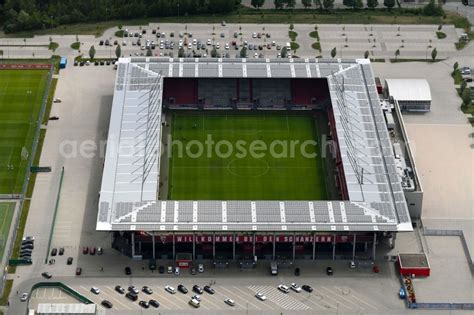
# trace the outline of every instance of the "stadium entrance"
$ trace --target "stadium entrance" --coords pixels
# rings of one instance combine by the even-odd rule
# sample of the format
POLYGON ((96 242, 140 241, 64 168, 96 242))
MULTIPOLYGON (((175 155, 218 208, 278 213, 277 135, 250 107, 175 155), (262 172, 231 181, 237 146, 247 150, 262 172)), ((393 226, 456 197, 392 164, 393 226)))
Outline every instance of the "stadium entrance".
POLYGON ((193 260, 241 260, 255 257, 259 260, 330 259, 353 259, 357 256, 366 258, 375 257, 375 246, 377 239, 377 233, 345 234, 317 233, 311 234, 280 234, 276 233, 260 234, 223 234, 219 233, 197 234, 167 234, 143 232, 114 233, 113 247, 125 254, 138 259, 158 259, 182 261, 184 267, 189 266, 189 262, 193 260))

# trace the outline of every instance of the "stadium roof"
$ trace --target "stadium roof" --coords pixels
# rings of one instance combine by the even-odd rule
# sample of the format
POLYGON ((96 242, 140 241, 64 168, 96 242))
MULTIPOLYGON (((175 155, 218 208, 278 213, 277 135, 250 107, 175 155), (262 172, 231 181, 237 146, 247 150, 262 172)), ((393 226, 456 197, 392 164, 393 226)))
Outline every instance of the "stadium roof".
POLYGON ((383 114, 380 106, 370 62, 366 60, 276 59, 198 59, 142 58, 120 58, 118 65, 107 148, 98 211, 97 230, 177 231, 407 231, 412 229, 409 214, 401 184, 396 172, 394 156, 383 114), (162 83, 164 77, 201 78, 327 78, 336 124, 337 135, 350 201, 228 201, 222 200, 202 201, 159 200, 159 171, 161 148, 161 105, 162 83))
POLYGON ((394 99, 401 101, 431 101, 432 99, 429 85, 427 80, 423 79, 386 79, 386 84, 388 88, 389 94, 394 97, 394 99))

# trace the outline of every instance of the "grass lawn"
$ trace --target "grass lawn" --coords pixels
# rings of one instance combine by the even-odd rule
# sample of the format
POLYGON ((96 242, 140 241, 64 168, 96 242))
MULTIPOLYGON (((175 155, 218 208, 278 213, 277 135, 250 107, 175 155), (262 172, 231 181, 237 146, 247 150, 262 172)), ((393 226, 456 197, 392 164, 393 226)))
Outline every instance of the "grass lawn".
POLYGON ((302 145, 295 146, 294 155, 288 144, 288 153, 283 157, 271 153, 283 153, 282 147, 275 141, 287 142, 298 140, 300 144, 306 140, 317 140, 319 131, 313 117, 306 115, 285 115, 277 113, 242 114, 230 115, 216 114, 174 113, 172 127, 173 140, 183 142, 182 149, 176 144, 172 147, 173 153, 170 163, 169 199, 195 200, 327 200, 325 177, 326 170, 319 153, 320 149, 318 145, 307 145, 304 150, 309 153, 318 153, 316 157, 307 157, 301 151, 302 145), (253 151, 264 156, 249 154, 253 146, 265 145, 269 150, 253 151), (205 142, 209 134, 216 143, 209 151, 205 142), (222 140, 228 142, 233 148, 231 153, 226 145, 216 145, 222 140), (198 157, 199 150, 197 142, 204 144, 204 153, 198 157), (224 153, 219 157, 216 151, 224 153), (272 142, 275 150, 270 150, 272 142), (184 152, 180 157, 179 151, 184 152), (245 150, 248 154, 241 154, 245 150))
POLYGON ((47 79, 48 71, 44 70, 0 70, 0 194, 17 193, 21 191, 27 160, 23 159, 21 154, 23 146, 30 152, 42 99, 47 79))
POLYGON ((8 236, 15 207, 15 203, 8 203, 4 202, 6 203, 0 203, 0 262, 3 258, 5 246, 8 236))

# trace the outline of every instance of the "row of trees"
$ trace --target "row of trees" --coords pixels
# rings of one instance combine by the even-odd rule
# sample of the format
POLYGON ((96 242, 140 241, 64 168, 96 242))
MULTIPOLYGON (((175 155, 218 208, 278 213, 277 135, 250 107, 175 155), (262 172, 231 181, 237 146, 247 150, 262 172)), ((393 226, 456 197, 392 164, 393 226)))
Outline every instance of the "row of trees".
POLYGON ((94 21, 101 21, 113 19, 123 19, 180 15, 189 15, 209 13, 228 13, 232 11, 240 4, 240 0, 0 0, 0 21, 6 33, 25 30, 50 28, 65 24, 94 21))
MULTIPOLYGON (((332 9, 334 6, 334 0, 300 0, 303 7, 307 9, 312 7, 313 5, 321 10, 326 9, 332 9)), ((430 0, 430 2, 424 7, 422 11, 424 15, 433 16, 440 16, 443 14, 443 10, 441 6, 436 4, 434 0, 430 0)), ((296 5, 296 0, 273 0, 274 7, 277 9, 290 8, 294 8, 296 5)), ((355 9, 361 9, 365 6, 363 0, 343 0, 343 4, 348 7, 355 9)), ((383 6, 390 10, 397 4, 396 0, 383 0, 383 6)), ((379 6, 378 0, 366 0, 366 6, 371 9, 373 9, 379 6)), ((261 8, 265 4, 265 0, 251 0, 251 5, 256 8, 261 8)))

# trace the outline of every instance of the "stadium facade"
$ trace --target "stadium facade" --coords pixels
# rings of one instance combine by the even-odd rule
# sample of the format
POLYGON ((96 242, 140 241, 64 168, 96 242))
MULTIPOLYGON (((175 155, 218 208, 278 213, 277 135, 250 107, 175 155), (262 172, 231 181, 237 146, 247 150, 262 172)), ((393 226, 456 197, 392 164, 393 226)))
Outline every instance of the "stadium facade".
POLYGON ((242 259, 249 257, 276 259, 280 257, 309 259, 364 256, 372 257, 376 256, 376 244, 395 237, 396 232, 412 231, 410 216, 400 178, 397 174, 394 152, 378 96, 370 62, 365 59, 350 60, 296 59, 206 59, 138 58, 120 58, 118 65, 99 203, 96 230, 112 232, 113 247, 134 258, 152 259, 175 259, 182 253, 188 253, 194 259, 242 259), (162 134, 165 123, 164 114, 171 109, 211 110, 324 111, 328 117, 330 133, 329 149, 336 166, 334 177, 340 196, 339 200, 166 200, 160 193, 160 169, 163 147, 162 134), (281 80, 286 80, 290 92, 287 96, 277 95, 280 88, 261 92, 281 80), (232 90, 223 96, 217 90, 232 90), (219 81, 232 83, 220 86, 219 81), (204 92, 206 83, 210 91, 204 92))

